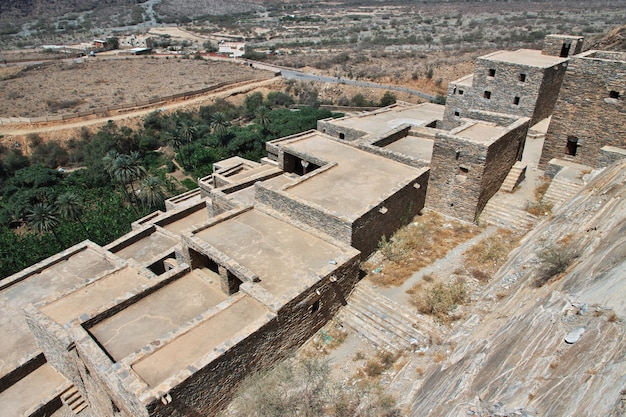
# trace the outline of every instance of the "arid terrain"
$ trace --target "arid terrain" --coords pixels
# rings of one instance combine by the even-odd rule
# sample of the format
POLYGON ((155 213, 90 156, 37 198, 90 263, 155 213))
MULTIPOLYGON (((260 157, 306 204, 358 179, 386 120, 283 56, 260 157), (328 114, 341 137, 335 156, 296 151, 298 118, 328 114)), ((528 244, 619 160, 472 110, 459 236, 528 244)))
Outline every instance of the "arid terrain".
POLYGON ((173 57, 153 59, 143 57, 138 58, 104 59, 92 58, 75 61, 25 67, 0 68, 0 90, 4 99, 0 103, 0 116, 5 117, 34 117, 52 114, 68 114, 118 104, 127 104, 175 94, 203 89, 221 83, 234 83, 246 80, 270 78, 274 75, 266 71, 256 70, 239 64, 190 59, 182 59, 173 57))

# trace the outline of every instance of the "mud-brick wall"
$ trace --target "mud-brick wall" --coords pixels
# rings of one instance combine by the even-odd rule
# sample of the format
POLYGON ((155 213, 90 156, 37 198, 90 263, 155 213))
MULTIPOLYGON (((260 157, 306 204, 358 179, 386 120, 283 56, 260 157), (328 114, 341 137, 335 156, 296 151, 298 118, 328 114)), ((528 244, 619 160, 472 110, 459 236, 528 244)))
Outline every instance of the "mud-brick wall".
POLYGON ((258 371, 265 369, 286 357, 294 349, 300 346, 329 321, 348 297, 358 280, 359 255, 356 255, 336 269, 332 274, 338 279, 333 283, 326 276, 302 293, 279 310, 277 317, 228 350, 205 367, 196 372, 180 385, 170 391, 172 402, 166 406, 157 400, 148 405, 149 414, 155 417, 212 416, 228 405, 238 386, 244 378, 258 371), (310 307, 319 300, 319 310, 312 312, 310 307))
POLYGON ((516 161, 521 160, 529 124, 528 119, 524 119, 513 125, 512 129, 490 145, 487 152, 480 196, 477 204, 475 218, 477 219, 490 198, 497 192, 516 161))
POLYGON ((336 124, 337 119, 326 119, 322 120, 318 120, 317 125, 317 130, 321 132, 325 133, 335 138, 351 142, 356 140, 366 135, 366 132, 361 131, 336 124))
MULTIPOLYGON (((626 54, 614 54, 622 60, 601 59, 593 58, 594 52, 578 57, 574 57, 570 60, 553 116, 547 132, 539 167, 543 170, 552 158, 565 159, 593 167, 603 146, 626 148, 626 107, 623 100, 626 95, 626 54), (575 156, 569 155, 567 148, 568 137, 577 138, 578 144, 575 156), (618 92, 619 98, 610 98, 611 91, 618 92)), ((605 54, 599 56, 607 58, 612 55, 605 54)))
POLYGON ((469 222, 473 222, 476 216, 479 199, 482 192, 483 175, 487 158, 487 147, 483 144, 474 143, 455 136, 444 134, 437 134, 434 144, 430 175, 426 200, 426 206, 438 212, 469 222))
POLYGON ((429 170, 425 170, 419 177, 409 181, 396 189, 394 193, 381 203, 374 206, 353 222, 352 227, 352 246, 362 252, 365 258, 376 249, 382 236, 391 237, 395 231, 412 220, 424 207, 429 177, 429 170))

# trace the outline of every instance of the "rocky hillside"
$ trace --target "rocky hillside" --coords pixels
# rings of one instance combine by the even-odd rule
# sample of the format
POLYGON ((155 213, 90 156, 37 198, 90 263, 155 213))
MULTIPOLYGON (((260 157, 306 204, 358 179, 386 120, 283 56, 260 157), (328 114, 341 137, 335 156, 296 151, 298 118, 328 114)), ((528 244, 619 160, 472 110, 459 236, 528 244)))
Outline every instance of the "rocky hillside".
POLYGON ((588 47, 585 49, 611 50, 618 51, 626 51, 626 25, 622 25, 611 30, 600 38, 594 39, 591 40, 588 47))
POLYGON ((479 313, 471 315, 448 342, 454 348, 447 359, 430 367, 414 385, 411 416, 590 416, 625 416, 626 410, 626 161, 606 169, 577 195, 525 237, 521 246, 513 252, 477 305, 479 313))

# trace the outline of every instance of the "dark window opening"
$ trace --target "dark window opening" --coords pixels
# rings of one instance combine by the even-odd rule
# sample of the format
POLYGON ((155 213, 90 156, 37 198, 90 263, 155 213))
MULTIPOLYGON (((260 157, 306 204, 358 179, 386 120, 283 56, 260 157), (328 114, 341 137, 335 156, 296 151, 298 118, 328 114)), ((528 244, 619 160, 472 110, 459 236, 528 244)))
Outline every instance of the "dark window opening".
POLYGON ((614 90, 613 90, 609 92, 609 97, 613 99, 618 99, 620 96, 619 92, 614 90))
POLYGON ((451 202, 450 207, 454 207, 454 203, 452 203, 451 202))
POLYGON ((491 77, 495 77, 496 71, 496 69, 489 69, 489 76, 491 77))
POLYGON ((313 314, 320 310, 320 300, 319 298, 313 302, 309 307, 309 313, 313 314))
POLYGON ((240 285, 243 283, 239 278, 234 275, 229 271, 227 271, 228 285, 228 294, 231 295, 236 293, 239 292, 240 285))
POLYGON ((459 95, 463 95, 464 94, 464 90, 461 90, 461 88, 458 92, 459 95))
POLYGON ((453 90, 453 94, 456 94, 457 92, 457 87, 455 86, 453 90))
POLYGON ((487 99, 490 99, 491 95, 491 92, 489 91, 484 91, 484 93, 483 97, 487 99))
POLYGON ((456 159, 458 160, 460 156, 461 153, 458 149, 456 152, 455 159, 456 159))
POLYGON ((517 97, 514 97, 513 104, 515 105, 519 105, 520 101, 520 97, 519 96, 515 96, 517 97))
POLYGON ((460 116, 460 112, 458 111, 454 111, 454 116, 458 116, 456 117, 460 116))
POLYGON ((571 156, 576 156, 577 152, 578 144, 578 137, 568 136, 567 140, 566 151, 567 149, 567 154, 571 156))
POLYGON ((307 174, 321 167, 320 166, 308 161, 302 159, 296 156, 286 153, 284 155, 284 171, 289 173, 293 173, 300 176, 307 174))
POLYGON ((526 80, 526 74, 522 73, 520 73, 519 76, 519 81, 521 82, 525 82, 526 80))
POLYGON ((467 174, 469 172, 469 168, 465 167, 459 167, 459 174, 462 175, 467 174))
POLYGON ((345 139, 345 134, 343 133, 339 133, 339 138, 341 139, 345 139))
POLYGON ((561 51, 559 56, 562 57, 567 57, 569 56, 569 52, 571 47, 571 43, 563 43, 561 51))

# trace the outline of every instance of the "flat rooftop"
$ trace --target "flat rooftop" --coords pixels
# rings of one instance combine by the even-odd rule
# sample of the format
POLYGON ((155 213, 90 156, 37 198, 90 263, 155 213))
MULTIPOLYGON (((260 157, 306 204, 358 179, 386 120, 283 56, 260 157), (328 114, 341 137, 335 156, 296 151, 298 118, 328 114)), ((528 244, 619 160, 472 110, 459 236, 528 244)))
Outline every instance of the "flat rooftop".
POLYGON ((60 298, 40 308, 40 311, 47 315, 58 323, 62 325, 80 317, 84 314, 97 312, 102 306, 106 305, 138 288, 148 284, 148 279, 135 269, 130 267, 125 267, 101 278, 90 284, 60 298))
POLYGON ((227 297, 216 285, 219 281, 219 276, 210 270, 198 270, 189 272, 110 317, 98 323, 89 329, 92 334, 115 361, 119 361, 123 358, 147 345, 161 336, 178 328, 185 323, 226 299, 227 297))
POLYGON ((152 388, 179 372, 213 351, 216 347, 230 339, 247 326, 265 316, 270 311, 264 306, 248 296, 243 296, 228 307, 169 342, 162 347, 134 363, 131 368, 152 388))
MULTIPOLYGON (((168 231, 181 236, 182 231, 190 228, 195 225, 203 223, 209 219, 208 212, 206 205, 202 204, 199 208, 176 220, 172 220, 171 218, 166 218, 155 223, 168 231)), ((160 253, 159 251, 155 251, 153 255, 160 253)), ((164 248, 167 249, 168 245, 167 243, 164 248)))
POLYGON ((489 124, 482 123, 478 122, 480 123, 475 123, 464 129, 455 133, 456 136, 459 136, 480 143, 487 143, 491 142, 499 137, 503 135, 506 129, 502 127, 489 124))
POLYGON ((329 123, 339 126, 343 126, 352 129, 375 135, 381 135, 403 124, 409 124, 415 126, 422 126, 431 123, 436 120, 442 120, 445 108, 445 106, 429 103, 407 107, 401 106, 395 107, 358 116, 329 121, 329 123))
POLYGON ((340 143, 319 132, 309 132, 280 145, 287 152, 291 151, 297 154, 308 154, 329 162, 337 163, 335 167, 321 171, 317 174, 284 190, 287 194, 315 204, 340 215, 352 218, 359 216, 367 207, 378 204, 395 188, 401 183, 415 179, 421 175, 422 171, 389 159, 363 151, 351 146, 340 143))
POLYGON ((280 296, 295 288, 301 287, 304 280, 308 281, 312 278, 317 279, 321 270, 335 260, 339 265, 346 256, 346 251, 329 243, 290 224, 277 219, 256 209, 252 209, 195 233, 198 238, 208 243, 257 275, 260 279, 260 285, 276 296, 280 296))
POLYGON ((541 68, 549 68, 559 64, 568 60, 568 58, 564 58, 547 55, 543 55, 540 50, 519 49, 515 51, 499 51, 477 58, 493 61, 522 65, 541 68))
POLYGON ((385 148, 419 160, 430 161, 432 157, 433 148, 434 144, 434 140, 412 136, 406 136, 383 147, 385 148))
POLYGON ((35 355, 40 351, 26 323, 22 309, 29 303, 38 303, 77 286, 95 276, 115 268, 115 265, 100 253, 90 248, 86 247, 66 259, 43 268, 40 272, 30 275, 8 287, 0 291, 0 332, 8 337, 0 337, 0 376, 4 376, 19 365, 20 359, 28 355, 35 355))
POLYGON ((2 406, 0 413, 3 416, 19 416, 30 415, 28 412, 38 405, 47 403, 56 397, 59 388, 68 383, 66 379, 51 366, 46 363, 0 393, 0 403, 2 406))
MULTIPOLYGON (((156 255, 176 246, 179 242, 175 239, 157 230, 155 230, 149 235, 142 238, 115 252, 116 255, 125 259, 133 259, 140 263, 146 262, 154 258, 156 255)), ((180 223, 177 227, 180 228, 180 223)), ((176 226, 171 227, 176 228, 176 226)))

